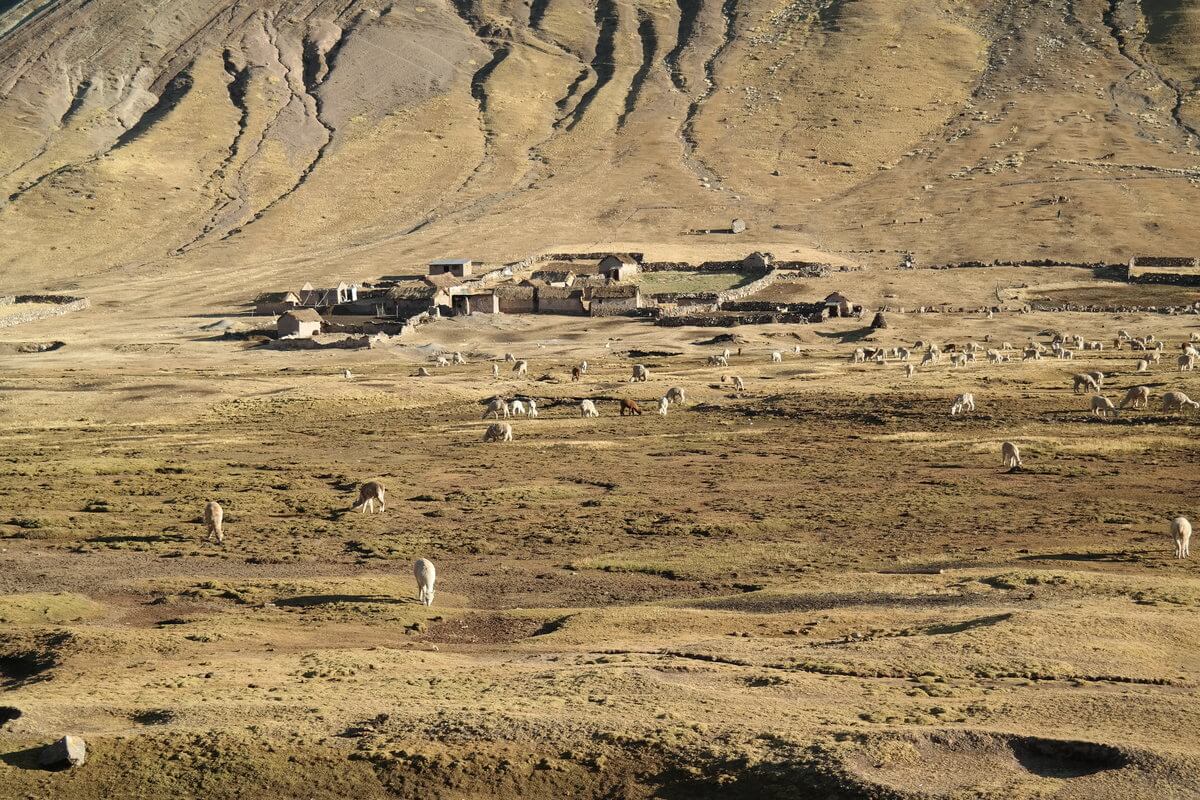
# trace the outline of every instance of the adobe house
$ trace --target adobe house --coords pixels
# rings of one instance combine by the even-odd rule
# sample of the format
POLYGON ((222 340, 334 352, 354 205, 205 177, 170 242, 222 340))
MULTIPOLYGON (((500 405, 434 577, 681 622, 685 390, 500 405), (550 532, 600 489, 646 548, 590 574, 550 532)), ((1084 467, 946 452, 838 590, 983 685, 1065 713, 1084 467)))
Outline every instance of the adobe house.
POLYGON ((594 317, 627 314, 633 313, 641 307, 641 297, 640 288, 635 285, 619 285, 617 286, 597 287, 590 290, 590 315, 594 317))
POLYGON ((573 288, 539 287, 537 291, 537 308, 539 313, 551 313, 581 315, 587 313, 587 307, 584 301, 584 293, 582 289, 573 288))
POLYGON ((288 337, 299 338, 311 338, 322 331, 323 318, 312 308, 305 308, 286 312, 280 316, 277 322, 277 332, 280 338, 288 337))
POLYGON ((455 314, 461 315, 482 314, 500 314, 499 300, 494 290, 489 291, 458 294, 451 295, 451 306, 455 314))
POLYGON ((255 315, 273 316, 293 309, 300 305, 300 297, 295 291, 264 293, 255 298, 255 315))
POLYGON ((562 288, 570 287, 576 281, 576 272, 568 270, 540 270, 532 272, 529 280, 539 282, 544 285, 562 288))
POLYGON ((536 288, 531 285, 502 285, 495 288, 500 313, 534 313, 536 309, 536 288))
POLYGON ((384 296, 384 306, 387 314, 400 318, 410 318, 439 306, 449 306, 451 301, 447 290, 433 283, 422 280, 410 280, 401 283, 387 290, 384 296))
POLYGON ((855 308, 851 302, 843 295, 837 292, 828 295, 823 302, 828 312, 828 317, 849 317, 853 315, 855 308))
POLYGON ((322 288, 314 288, 311 283, 305 283, 298 294, 300 306, 311 308, 327 308, 337 305, 357 301, 359 286, 355 284, 349 284, 345 282, 339 282, 336 287, 322 288))
POLYGON ((600 274, 612 281, 628 280, 639 272, 640 268, 636 261, 630 254, 610 254, 599 261, 599 270, 600 274))
POLYGON ((758 252, 753 252, 744 258, 741 263, 743 269, 758 271, 764 271, 770 268, 773 257, 770 253, 758 252))
POLYGON ((475 264, 471 259, 439 259, 428 263, 428 274, 432 276, 450 274, 459 278, 469 278, 473 276, 475 264))

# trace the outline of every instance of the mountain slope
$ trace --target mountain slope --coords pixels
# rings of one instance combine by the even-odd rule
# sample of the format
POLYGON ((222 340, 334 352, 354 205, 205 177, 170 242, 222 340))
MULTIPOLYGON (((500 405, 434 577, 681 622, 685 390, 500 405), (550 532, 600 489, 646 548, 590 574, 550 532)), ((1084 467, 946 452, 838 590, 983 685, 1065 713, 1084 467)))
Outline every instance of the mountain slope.
POLYGON ((1187 211, 1200 197, 1196 101, 1200 47, 1194 34, 1200 3, 1072 0, 1042 4, 953 0, 933 5, 877 0, 541 0, 317 1, 43 0, 10 4, 0 19, 0 234, 4 285, 97 288, 118 280, 159 296, 192 296, 201 286, 229 297, 298 275, 364 276, 411 267, 426 255, 456 253, 511 259, 552 245, 682 241, 687 231, 743 216, 753 225, 745 244, 812 246, 892 262, 895 251, 912 249, 923 259, 1059 258, 1118 259, 1139 251, 1194 252, 1200 236, 1187 211))

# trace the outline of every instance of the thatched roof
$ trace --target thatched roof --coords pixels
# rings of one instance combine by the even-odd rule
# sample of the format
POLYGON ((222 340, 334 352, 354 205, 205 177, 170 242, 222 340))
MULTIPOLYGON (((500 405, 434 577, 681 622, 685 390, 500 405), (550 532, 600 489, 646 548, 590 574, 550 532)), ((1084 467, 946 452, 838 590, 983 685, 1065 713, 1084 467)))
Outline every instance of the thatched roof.
POLYGON ((298 321, 307 322, 316 322, 321 323, 323 320, 319 313, 314 309, 306 308, 285 312, 280 318, 289 317, 298 321))
POLYGON ((571 280, 576 276, 574 270, 538 270, 531 274, 531 280, 540 280, 548 283, 563 282, 567 282, 571 280))
POLYGON ((431 284, 424 281, 406 281, 387 290, 385 296, 388 300, 397 301, 408 301, 431 300, 440 291, 440 287, 431 284))
POLYGON ((825 298, 824 303, 827 304, 835 304, 849 303, 850 301, 845 296, 838 292, 833 292, 825 298))
POLYGON ((600 265, 611 264, 614 259, 622 265, 637 265, 637 261, 631 254, 625 253, 614 253, 606 256, 600 260, 600 265))
POLYGON ((450 273, 441 273, 443 274, 423 276, 421 280, 433 286, 444 289, 463 284, 465 280, 450 273))
POLYGON ((506 284, 495 287, 494 292, 498 297, 507 298, 532 298, 534 295, 535 287, 531 285, 522 285, 506 284))
POLYGON ((882 311, 880 311, 875 314, 870 326, 873 329, 883 329, 889 327, 885 317, 882 311))
POLYGON ((299 302, 299 297, 294 291, 286 291, 282 292, 269 292, 258 295, 255 299, 256 303, 299 302))
POLYGON ((640 292, 638 286, 624 285, 596 287, 591 289, 589 294, 590 298, 603 300, 614 299, 630 299, 639 296, 640 292))
POLYGON ((537 296, 541 299, 577 299, 582 300, 583 296, 582 290, 574 288, 546 287, 539 287, 537 296))

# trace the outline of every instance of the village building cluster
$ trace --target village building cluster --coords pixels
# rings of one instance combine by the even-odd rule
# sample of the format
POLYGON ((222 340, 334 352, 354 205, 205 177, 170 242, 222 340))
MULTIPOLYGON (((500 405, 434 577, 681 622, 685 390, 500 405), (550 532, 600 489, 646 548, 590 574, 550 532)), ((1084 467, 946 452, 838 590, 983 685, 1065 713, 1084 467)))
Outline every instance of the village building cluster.
MULTIPOLYGON (((401 334, 407 328, 438 317, 509 314, 551 314, 581 316, 646 316, 660 325, 712 325, 819 322, 829 318, 861 318, 870 311, 837 290, 820 300, 785 303, 755 298, 757 294, 778 280, 829 276, 831 266, 804 262, 778 262, 768 253, 754 252, 739 260, 692 264, 646 262, 640 253, 573 253, 536 257, 499 267, 464 258, 432 260, 423 276, 386 276, 368 284, 341 283, 320 289, 307 283, 298 290, 265 293, 255 298, 253 314, 276 317, 276 335, 282 340, 312 339, 322 333, 401 334), (640 283, 645 272, 662 271, 720 271, 737 273, 743 280, 737 287, 718 292, 645 291, 640 283)), ((1188 258, 1138 257, 1130 260, 1125 277, 1129 282, 1200 283, 1200 261, 1188 258)), ((875 328, 887 324, 879 315, 871 322, 875 328)))
POLYGON ((277 333, 281 337, 310 338, 326 330, 331 317, 365 317, 411 323, 429 317, 487 314, 529 314, 536 313, 590 316, 635 314, 648 306, 635 279, 640 271, 640 256, 632 254, 607 254, 595 259, 544 262, 522 268, 511 265, 493 268, 471 259, 440 259, 430 263, 425 276, 386 276, 371 284, 348 284, 343 282, 329 288, 316 288, 307 283, 300 290, 263 293, 254 300, 255 315, 277 317, 277 333))

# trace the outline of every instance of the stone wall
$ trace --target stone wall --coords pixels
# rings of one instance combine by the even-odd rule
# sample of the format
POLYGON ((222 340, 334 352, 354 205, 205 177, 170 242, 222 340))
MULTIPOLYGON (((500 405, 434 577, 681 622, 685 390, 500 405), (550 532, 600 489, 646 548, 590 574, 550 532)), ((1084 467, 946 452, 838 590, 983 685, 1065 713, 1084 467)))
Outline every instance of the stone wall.
POLYGON ((90 302, 87 298, 83 298, 61 295, 9 295, 0 297, 0 305, 8 306, 26 303, 53 304, 53 308, 37 308, 0 318, 0 327, 8 327, 66 314, 75 311, 83 310, 90 307, 90 302))
POLYGON ((718 293, 718 304, 722 305, 726 303, 738 301, 770 286, 780 278, 780 271, 772 269, 761 277, 742 286, 729 289, 718 293))
POLYGON ((1186 286, 1192 287, 1200 285, 1200 274, 1186 274, 1154 272, 1152 273, 1143 273, 1128 277, 1129 283, 1142 284, 1160 284, 1186 286))

